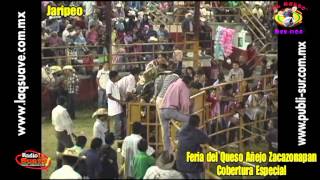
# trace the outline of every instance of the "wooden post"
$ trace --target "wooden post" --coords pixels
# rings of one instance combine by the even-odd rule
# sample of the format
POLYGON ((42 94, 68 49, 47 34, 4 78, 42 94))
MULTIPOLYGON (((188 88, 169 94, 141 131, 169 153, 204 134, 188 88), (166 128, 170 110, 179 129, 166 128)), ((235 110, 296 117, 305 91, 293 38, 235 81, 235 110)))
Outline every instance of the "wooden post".
POLYGON ((155 59, 155 44, 153 42, 152 47, 153 51, 152 49, 153 52, 153 59, 155 59))
MULTIPOLYGON (((239 144, 239 151, 242 152, 243 152, 243 146, 244 142, 242 141, 241 141, 244 136, 243 137, 242 129, 244 128, 243 121, 243 116, 240 115, 242 114, 239 114, 240 120, 239 126, 240 124, 239 131, 239 140, 238 138, 239 144)), ((243 97, 243 93, 244 92, 240 91, 239 92, 240 97, 244 98, 243 97)), ((242 82, 239 82, 240 85, 243 81, 240 81, 242 82)))
POLYGON ((147 142, 150 143, 150 131, 149 133, 150 129, 150 125, 151 127, 150 122, 150 105, 145 106, 147 107, 147 112, 146 110, 147 116, 146 115, 147 119, 147 123, 146 121, 147 125, 146 124, 147 128, 146 126, 147 129, 147 135, 146 139, 147 137, 147 142))
POLYGON ((242 140, 241 142, 242 136, 243 138, 242 129, 244 128, 243 125, 243 118, 244 117, 240 116, 240 120, 239 135, 239 151, 242 152, 243 152, 243 144, 244 144, 242 140))
POLYGON ((106 26, 105 43, 105 46, 107 50, 108 55, 107 57, 110 69, 111 67, 112 69, 112 37, 111 39, 112 33, 112 20, 111 22, 112 14, 112 6, 111 1, 106 1, 105 12, 106 16, 105 20, 106 26))
POLYGON ((201 66, 199 56, 199 41, 200 23, 199 19, 200 17, 200 1, 195 1, 194 16, 194 41, 195 41, 193 49, 194 55, 193 54, 194 59, 193 66, 197 68, 197 67, 201 66))
MULTIPOLYGON (((267 118, 267 114, 268 104, 268 100, 265 101, 267 101, 266 104, 264 112, 264 116, 263 119, 266 120, 267 118)), ((267 85, 266 82, 267 84, 267 77, 264 77, 263 79, 264 81, 263 90, 265 90, 267 85)), ((265 120, 262 124, 263 130, 265 128, 264 123, 265 125, 265 120)))

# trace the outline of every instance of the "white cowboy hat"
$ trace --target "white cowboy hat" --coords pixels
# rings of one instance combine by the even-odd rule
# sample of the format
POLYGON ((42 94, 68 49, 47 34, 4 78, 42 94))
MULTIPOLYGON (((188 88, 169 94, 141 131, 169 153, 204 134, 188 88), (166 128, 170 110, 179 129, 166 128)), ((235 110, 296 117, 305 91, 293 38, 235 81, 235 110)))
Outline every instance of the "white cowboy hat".
POLYGON ((75 72, 75 70, 71 65, 67 65, 63 67, 63 70, 71 70, 75 72))
POLYGON ((66 156, 79 158, 80 153, 76 149, 70 148, 66 148, 62 154, 62 156, 66 156))
POLYGON ((108 114, 108 110, 105 108, 100 108, 96 110, 97 111, 92 114, 92 118, 94 118, 99 115, 107 115, 108 114))

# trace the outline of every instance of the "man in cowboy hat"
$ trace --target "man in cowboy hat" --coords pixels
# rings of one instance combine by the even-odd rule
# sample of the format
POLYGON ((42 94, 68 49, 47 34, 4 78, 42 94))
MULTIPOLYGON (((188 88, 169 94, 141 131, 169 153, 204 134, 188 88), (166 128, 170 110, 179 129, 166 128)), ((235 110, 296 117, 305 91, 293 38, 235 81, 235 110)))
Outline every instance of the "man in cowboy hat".
POLYGON ((156 161, 156 165, 154 166, 149 167, 144 176, 143 179, 185 179, 185 177, 179 172, 175 170, 175 158, 173 154, 171 154, 167 151, 163 151, 160 155, 156 161))
MULTIPOLYGON (((49 71, 46 70, 42 75, 42 79, 44 79, 47 84, 43 84, 49 89, 45 89, 43 90, 48 90, 51 92, 49 93, 48 93, 50 100, 54 103, 51 103, 50 108, 51 109, 53 109, 56 104, 55 103, 55 102, 59 96, 63 94, 63 88, 62 83, 64 78, 62 75, 62 68, 59 66, 54 65, 56 66, 52 66, 49 68, 49 71)), ((44 92, 42 93, 47 93, 45 92, 44 92)), ((42 69, 44 69, 43 67, 42 69)), ((46 69, 48 68, 44 68, 46 69)))
POLYGON ((82 179, 81 175, 74 170, 73 167, 76 163, 78 160, 79 156, 79 152, 73 149, 68 148, 62 153, 63 165, 62 167, 56 170, 50 175, 50 179, 82 179))
POLYGON ((75 74, 75 70, 71 65, 67 65, 63 67, 63 70, 66 78, 65 83, 65 89, 67 93, 68 105, 68 107, 67 108, 70 115, 71 119, 75 120, 75 97, 78 93, 79 89, 79 79, 77 75, 75 74))
POLYGON ((93 113, 92 118, 96 120, 93 127, 93 137, 95 138, 99 138, 101 139, 103 144, 105 144, 105 134, 107 131, 107 129, 104 122, 107 118, 108 114, 108 110, 105 108, 99 108, 98 110, 93 113))

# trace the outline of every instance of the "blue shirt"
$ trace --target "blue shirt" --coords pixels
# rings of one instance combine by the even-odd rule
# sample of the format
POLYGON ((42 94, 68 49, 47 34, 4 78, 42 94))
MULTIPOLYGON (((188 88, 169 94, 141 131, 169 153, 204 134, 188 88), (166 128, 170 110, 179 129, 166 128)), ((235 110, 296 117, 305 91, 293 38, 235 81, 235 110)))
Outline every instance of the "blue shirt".
POLYGON ((98 155, 99 151, 97 150, 89 149, 84 153, 86 157, 87 176, 91 179, 95 179, 98 172, 101 166, 100 165, 99 157, 98 155))
POLYGON ((176 166, 178 171, 186 173, 193 173, 202 172, 204 171, 203 164, 204 163, 191 163, 186 161, 186 153, 189 152, 194 153, 198 152, 202 152, 202 150, 200 146, 200 144, 205 144, 209 142, 209 138, 208 137, 205 133, 198 129, 194 127, 188 125, 184 127, 183 127, 178 135, 178 142, 177 155, 176 166))

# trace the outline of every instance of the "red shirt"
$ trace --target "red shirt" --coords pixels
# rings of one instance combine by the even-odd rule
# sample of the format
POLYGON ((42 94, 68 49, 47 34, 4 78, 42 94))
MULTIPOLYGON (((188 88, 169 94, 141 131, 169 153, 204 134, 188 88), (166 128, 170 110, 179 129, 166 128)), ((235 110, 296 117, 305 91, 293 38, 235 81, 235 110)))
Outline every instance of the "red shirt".
POLYGON ((87 35, 87 42, 92 44, 96 44, 96 43, 98 40, 98 32, 95 30, 90 30, 87 35))
POLYGON ((87 71, 92 71, 93 70, 93 66, 94 62, 93 58, 90 54, 89 56, 84 57, 83 61, 83 65, 85 65, 86 72, 87 71))

